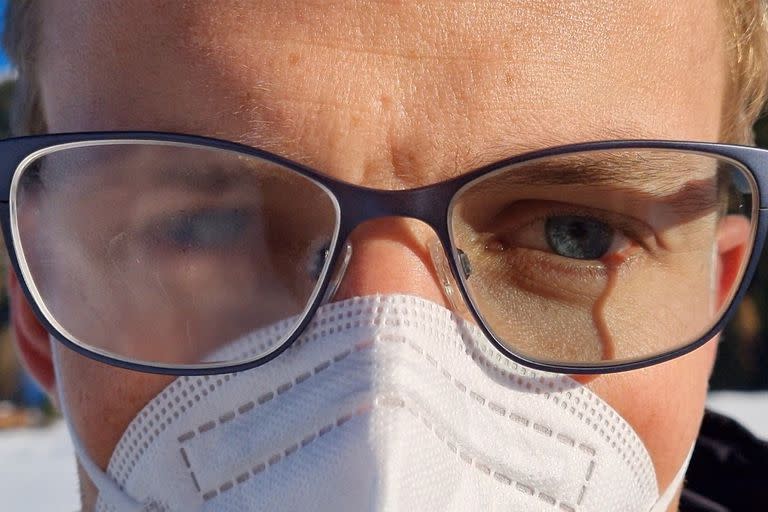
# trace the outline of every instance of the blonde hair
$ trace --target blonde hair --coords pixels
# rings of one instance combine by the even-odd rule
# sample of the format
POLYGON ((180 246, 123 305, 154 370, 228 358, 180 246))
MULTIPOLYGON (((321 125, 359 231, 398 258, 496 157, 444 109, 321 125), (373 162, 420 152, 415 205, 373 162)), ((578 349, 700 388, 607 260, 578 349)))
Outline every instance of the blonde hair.
MULTIPOLYGON (((760 115, 768 98, 768 0, 720 0, 727 25, 727 49, 730 54, 730 81, 728 95, 730 100, 725 102, 723 115, 722 142, 752 144, 754 140, 753 125, 760 115)), ((3 43, 9 56, 14 63, 18 72, 10 119, 13 135, 23 135, 47 132, 36 72, 36 52, 38 44, 40 16, 37 9, 41 3, 37 0, 11 0, 8 4, 6 15, 6 29, 3 43)))
POLYGON ((750 144, 755 140, 752 126, 762 112, 768 98, 768 11, 766 0, 721 0, 725 13, 725 18, 728 25, 728 50, 731 56, 730 67, 729 101, 725 102, 723 117, 724 122, 721 137, 723 142, 750 144))

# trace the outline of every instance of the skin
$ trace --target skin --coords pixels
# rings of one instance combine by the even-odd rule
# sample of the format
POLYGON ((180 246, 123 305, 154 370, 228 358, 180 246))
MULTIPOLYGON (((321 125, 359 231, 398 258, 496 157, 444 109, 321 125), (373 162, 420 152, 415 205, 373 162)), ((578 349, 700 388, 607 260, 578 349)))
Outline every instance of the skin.
MULTIPOLYGON (((517 0, 504 3, 340 1, 331 8, 321 3, 263 2, 189 2, 180 10, 177 3, 140 0, 121 2, 45 0, 38 65, 45 118, 50 132, 144 129, 195 133, 244 142, 288 157, 346 181, 377 188, 407 188, 436 182, 525 150, 579 141, 632 138, 718 141, 727 82, 724 24, 716 0, 669 2, 659 0, 583 1, 562 4, 517 0)), ((169 378, 120 370, 94 362, 51 342, 25 303, 14 278, 11 285, 19 350, 34 374, 52 392, 58 386, 73 415, 74 425, 95 461, 104 468, 123 431, 135 414, 169 382, 169 378), (53 370, 51 351, 59 350, 61 365, 53 370)), ((661 491, 671 482, 698 432, 716 346, 714 341, 681 358, 638 371, 581 379, 633 425, 652 455, 661 491)), ((433 235, 426 227, 404 219, 384 219, 360 226, 353 235, 354 255, 335 299, 379 293, 410 293, 448 306, 426 248, 433 235)), ((720 230, 717 263, 721 275, 734 265, 731 251, 745 235, 738 225, 720 230)), ((85 509, 94 502, 94 488, 82 477, 85 509)))

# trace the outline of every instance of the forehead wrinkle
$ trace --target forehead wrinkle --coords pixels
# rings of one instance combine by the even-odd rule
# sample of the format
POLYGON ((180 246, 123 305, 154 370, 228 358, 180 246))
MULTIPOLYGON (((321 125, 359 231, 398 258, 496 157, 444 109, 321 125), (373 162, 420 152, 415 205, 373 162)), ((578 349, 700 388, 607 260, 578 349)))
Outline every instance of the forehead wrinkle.
MULTIPOLYGON (((481 144, 458 143, 432 149, 450 155, 444 163, 450 164, 438 166, 429 174, 425 173, 421 180, 410 184, 414 187, 447 180, 504 159, 547 148, 553 148, 577 142, 654 139, 654 126, 645 126, 635 123, 593 123, 581 131, 582 136, 574 140, 557 131, 538 126, 533 122, 528 122, 526 130, 516 133, 516 138, 500 132, 497 137, 490 137, 481 144)), ((630 179, 627 173, 626 160, 608 159, 596 165, 585 158, 580 164, 578 175, 571 169, 567 171, 555 167, 551 173, 544 169, 538 169, 541 174, 537 178, 543 184, 581 183, 585 184, 626 182, 644 184, 653 183, 658 185, 665 181, 668 187, 674 187, 680 184, 678 177, 671 175, 666 167, 655 168, 652 162, 646 162, 643 171, 630 179)), ((297 131, 277 129, 265 131, 272 123, 266 121, 260 123, 256 129, 240 132, 239 136, 229 138, 237 142, 266 150, 311 167, 316 167, 316 171, 333 174, 334 169, 323 168, 320 161, 304 149, 297 131)), ((510 179, 533 179, 525 176, 512 177, 510 179)), ((359 109, 349 109, 355 113, 359 109)), ((639 166, 639 162, 634 162, 634 166, 639 166)))
MULTIPOLYGON (((574 24, 580 16, 582 29, 598 32, 592 25, 583 21, 590 17, 572 3, 549 7, 543 2, 517 2, 491 3, 436 1, 383 2, 375 1, 351 0, 338 2, 291 2, 285 4, 290 14, 275 14, 271 3, 257 2, 226 2, 226 10, 220 1, 215 5, 200 3, 192 5, 196 17, 207 20, 214 17, 222 21, 259 21, 269 17, 270 33, 287 35, 287 39, 301 42, 306 35, 313 34, 312 44, 319 40, 332 47, 378 52, 391 55, 434 56, 437 49, 441 58, 462 57, 469 50, 485 50, 485 56, 495 56, 502 45, 496 36, 524 28, 531 30, 532 21, 540 21, 544 18, 555 18, 574 24), (406 48, 408 53, 393 52, 392 48, 406 48)), ((545 23, 544 30, 552 32, 558 30, 545 23)), ((220 34, 208 32, 214 42, 220 34)))
MULTIPOLYGON (((554 6, 545 2, 527 2, 523 10, 513 2, 485 9, 474 3, 408 2, 396 5, 397 13, 374 13, 370 7, 392 7, 390 2, 348 2, 340 12, 328 10, 323 2, 286 3, 272 13, 265 2, 234 2, 230 11, 208 2, 190 2, 184 12, 159 15, 194 21, 176 28, 178 32, 157 47, 157 55, 170 49, 182 54, 163 54, 162 66, 169 69, 175 61, 184 63, 161 83, 152 76, 141 82, 145 93, 161 92, 156 102, 145 105, 127 102, 127 111, 141 114, 142 128, 155 129, 183 124, 188 131, 256 145, 333 174, 363 168, 366 158, 386 150, 379 142, 389 140, 424 157, 412 169, 372 167, 373 172, 391 174, 390 178, 424 184, 445 178, 528 149, 592 139, 628 138, 600 135, 599 124, 637 138, 663 138, 677 127, 660 126, 659 118, 639 118, 653 106, 636 98, 654 91, 656 76, 633 83, 634 97, 623 100, 623 110, 590 104, 597 88, 608 85, 613 76, 595 77, 614 68, 604 65, 611 57, 609 50, 638 51, 631 39, 659 20, 666 38, 677 29, 669 20, 675 7, 648 19, 632 10, 583 2, 554 6), (446 54, 445 61, 404 60, 363 54, 345 59, 323 49, 322 42, 343 33, 352 46, 391 44, 394 49, 407 48, 414 55, 432 55, 438 49, 446 54), (290 71, 291 36, 306 38, 310 27, 319 44, 301 49, 297 71, 290 71), (202 107, 187 114, 161 93, 178 83, 189 88, 176 94, 202 107), (383 91, 405 107, 403 117, 383 118, 378 101, 383 91), (416 11, 435 14, 391 38, 416 11), (286 45, 258 47, 260 39, 284 32, 286 45), (604 34, 591 16, 596 8, 605 16, 608 27, 604 34), (476 62, 451 60, 451 55, 465 55, 470 49, 480 57, 476 62), (330 154, 351 151, 357 151, 348 165, 330 154), (617 24, 624 15, 632 21, 623 35, 617 24), (197 70, 207 73, 204 82, 191 83, 197 70), (375 22, 380 16, 389 20, 377 34, 375 22), (539 16, 562 19, 562 23, 540 23, 539 16), (334 73, 315 72, 327 62, 334 73), (285 6, 296 16, 279 16, 285 6), (353 127, 351 118, 359 113, 361 123, 353 127), (546 37, 561 30, 570 37, 546 37), (574 54, 572 48, 582 45, 586 51, 574 54), (499 61, 490 50, 510 58, 499 61), (333 148, 326 138, 334 131, 333 148)), ((132 60, 151 56, 128 44, 125 51, 106 48, 132 60)), ((153 14, 152 2, 143 10, 135 5, 135 16, 153 14)), ((99 109, 104 127, 116 121, 99 109)), ((118 101, 122 94, 105 94, 104 102, 118 101)), ((670 52, 662 57, 674 59, 679 52, 670 52)), ((173 23, 147 22, 165 26, 173 23)), ((659 2, 641 2, 653 6, 659 2)))

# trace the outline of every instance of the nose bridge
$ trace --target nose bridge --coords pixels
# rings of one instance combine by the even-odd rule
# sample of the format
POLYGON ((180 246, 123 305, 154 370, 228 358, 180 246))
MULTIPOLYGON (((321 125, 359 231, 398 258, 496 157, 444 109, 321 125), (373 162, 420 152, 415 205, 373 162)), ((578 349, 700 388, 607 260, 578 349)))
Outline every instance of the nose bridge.
POLYGON ((345 187, 337 192, 341 207, 342 232, 348 235, 359 225, 368 221, 385 217, 399 217, 415 219, 430 225, 442 238, 445 231, 446 217, 448 204, 453 193, 452 187, 441 185, 404 190, 379 190, 353 186, 345 187))
POLYGON ((440 187, 393 191, 372 190, 355 187, 349 189, 340 199, 342 214, 342 234, 351 246, 351 257, 338 283, 338 290, 332 300, 340 300, 355 296, 398 293, 416 295, 450 308, 429 248, 434 242, 435 235, 440 236, 445 229, 445 215, 448 201, 440 187))

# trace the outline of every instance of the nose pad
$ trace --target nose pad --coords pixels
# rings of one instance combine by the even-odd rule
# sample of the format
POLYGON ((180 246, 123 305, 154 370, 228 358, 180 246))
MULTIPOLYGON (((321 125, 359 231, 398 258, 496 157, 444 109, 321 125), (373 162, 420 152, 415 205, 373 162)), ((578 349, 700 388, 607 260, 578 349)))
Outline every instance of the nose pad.
MULTIPOLYGON (((445 250, 437 238, 433 238, 428 244, 429 253, 434 267, 441 284, 444 296, 449 303, 453 311, 467 318, 471 316, 464 301, 459 288, 455 280, 448 261, 445 250)), ((462 269, 465 273, 465 277, 469 277, 468 268, 469 262, 464 253, 460 251, 460 258, 462 258, 462 269)))
POLYGON ((333 273, 330 280, 325 294, 322 300, 322 304, 325 304, 331 301, 337 292, 345 274, 352 256, 352 247, 351 243, 347 241, 343 247, 341 257, 340 257, 335 269, 332 270, 333 273))

